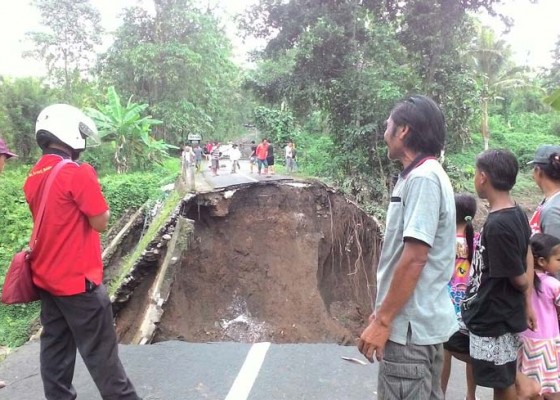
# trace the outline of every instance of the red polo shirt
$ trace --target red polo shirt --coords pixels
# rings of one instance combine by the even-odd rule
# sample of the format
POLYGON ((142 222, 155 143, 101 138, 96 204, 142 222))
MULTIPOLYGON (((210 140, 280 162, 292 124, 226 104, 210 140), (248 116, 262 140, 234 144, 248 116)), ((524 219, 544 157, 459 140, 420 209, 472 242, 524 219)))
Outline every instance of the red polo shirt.
POLYGON ((257 147, 256 151, 256 155, 259 160, 263 160, 267 159, 268 153, 268 144, 260 143, 257 147))
MULTIPOLYGON (((61 168, 52 185, 46 202, 44 215, 32 254, 33 281, 39 287, 54 295, 60 296, 73 295, 85 292, 85 279, 99 285, 102 281, 103 269, 99 234, 90 226, 88 218, 102 214, 109 209, 102 193, 95 170, 87 163, 69 163, 61 168)), ((42 195, 42 185, 52 169, 63 157, 53 150, 56 154, 45 154, 31 170, 24 185, 24 193, 35 221, 42 195)))

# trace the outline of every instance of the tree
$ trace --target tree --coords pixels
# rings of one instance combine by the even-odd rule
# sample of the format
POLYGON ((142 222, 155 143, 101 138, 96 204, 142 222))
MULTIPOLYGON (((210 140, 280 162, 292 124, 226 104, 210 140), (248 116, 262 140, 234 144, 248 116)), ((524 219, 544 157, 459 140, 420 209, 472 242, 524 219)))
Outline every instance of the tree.
POLYGON ((523 74, 524 68, 515 66, 510 62, 511 51, 510 47, 502 40, 496 40, 494 32, 489 28, 481 26, 475 47, 472 51, 481 89, 480 101, 481 109, 481 131, 484 141, 484 150, 488 149, 490 137, 488 122, 488 108, 490 102, 502 98, 499 95, 506 89, 523 86, 527 84, 527 80, 523 74))
POLYGON ((0 130, 3 136, 9 139, 13 145, 15 151, 23 162, 28 163, 33 161, 38 150, 35 138, 35 122, 38 115, 43 108, 51 103, 53 98, 53 91, 44 86, 41 80, 33 78, 23 78, 11 79, 5 78, 0 80, 0 130))
MULTIPOLYGON (((301 135, 315 135, 317 140, 303 140, 310 143, 320 144, 332 161, 324 173, 366 202, 386 196, 384 188, 391 171, 383 141, 384 123, 391 108, 402 95, 418 84, 418 78, 411 69, 403 48, 396 39, 394 26, 382 20, 358 1, 341 3, 313 1, 307 2, 305 7, 294 1, 280 5, 270 1, 262 1, 260 6, 267 23, 279 31, 278 35, 270 41, 262 55, 263 59, 257 70, 249 75, 246 83, 271 112, 264 114, 257 108, 257 124, 264 117, 277 122, 276 130, 284 137, 287 123, 291 114, 298 120, 292 124, 306 130, 301 135)), ((295 135, 300 129, 292 128, 295 135)), ((254 27, 261 29, 257 22, 254 27)))
POLYGON ((545 83, 548 90, 554 90, 560 86, 560 35, 557 40, 554 48, 552 51, 553 60, 552 61, 552 65, 546 77, 545 83))
POLYGON ((322 133, 332 137, 334 166, 331 175, 340 182, 352 182, 350 191, 355 194, 369 193, 376 200, 386 195, 385 187, 393 170, 385 155, 386 151, 383 139, 384 123, 392 106, 409 93, 422 92, 432 96, 444 109, 452 146, 463 145, 470 140, 470 125, 478 105, 479 94, 474 74, 465 57, 471 40, 475 34, 466 11, 480 7, 491 7, 492 1, 419 0, 397 1, 354 0, 345 2, 324 0, 288 1, 262 0, 241 19, 241 24, 250 34, 271 39, 260 56, 262 61, 258 70, 250 75, 247 84, 261 100, 270 106, 291 111, 303 127, 309 115, 320 115, 327 123, 322 133))
POLYGON ((151 113, 165 122, 156 129, 156 136, 173 143, 180 143, 189 131, 222 138, 236 134, 242 123, 238 111, 245 99, 239 92, 241 72, 230 60, 231 46, 217 19, 210 14, 197 9, 193 1, 187 0, 165 1, 159 0, 154 2, 156 12, 153 16, 140 7, 129 8, 125 12, 123 25, 117 30, 115 42, 100 60, 99 66, 104 84, 113 85, 121 92, 134 94, 136 98, 149 104, 151 113))
POLYGON ((32 57, 45 63, 49 77, 54 83, 62 87, 64 92, 64 100, 75 103, 79 96, 80 87, 83 79, 87 77, 90 69, 94 64, 96 58, 95 47, 101 44, 101 36, 102 30, 100 13, 92 7, 89 0, 33 0, 32 4, 38 8, 41 15, 41 23, 45 29, 41 31, 28 32, 27 36, 34 45, 34 49, 25 53, 26 56, 32 57))
POLYGON ((153 119, 149 116, 142 117, 142 113, 147 109, 148 105, 133 103, 130 98, 126 106, 122 105, 119 97, 114 87, 109 87, 107 95, 107 104, 99 105, 97 109, 89 108, 87 111, 96 122, 102 141, 110 143, 114 150, 113 162, 118 173, 126 173, 131 167, 142 168, 149 164, 145 160, 161 163, 162 158, 167 156, 167 150, 178 147, 167 144, 161 140, 154 139, 150 134, 152 126, 161 124, 161 121, 153 119))

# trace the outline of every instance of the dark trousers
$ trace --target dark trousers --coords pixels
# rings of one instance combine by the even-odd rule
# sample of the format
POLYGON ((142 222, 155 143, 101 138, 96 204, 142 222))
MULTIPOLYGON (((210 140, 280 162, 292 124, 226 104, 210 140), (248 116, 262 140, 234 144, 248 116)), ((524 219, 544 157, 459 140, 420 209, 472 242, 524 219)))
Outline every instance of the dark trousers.
POLYGON ((104 400, 138 400, 139 398, 125 372, 118 355, 118 344, 113 322, 111 303, 104 285, 100 285, 91 292, 70 296, 54 296, 44 291, 40 292, 42 301, 40 318, 42 325, 40 360, 45 396, 47 400, 75 400, 78 394, 72 384, 77 348, 101 395, 104 400))

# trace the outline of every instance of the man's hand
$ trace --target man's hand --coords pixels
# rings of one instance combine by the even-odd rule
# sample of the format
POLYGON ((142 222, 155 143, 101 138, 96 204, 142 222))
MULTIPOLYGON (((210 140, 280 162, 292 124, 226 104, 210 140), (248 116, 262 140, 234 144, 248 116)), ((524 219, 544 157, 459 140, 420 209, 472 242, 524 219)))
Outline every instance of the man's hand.
POLYGON ((385 345, 391 333, 391 326, 387 325, 383 325, 373 314, 370 317, 370 322, 367 328, 363 332, 358 342, 358 349, 370 362, 374 363, 374 353, 377 360, 380 361, 383 359, 383 354, 385 345))

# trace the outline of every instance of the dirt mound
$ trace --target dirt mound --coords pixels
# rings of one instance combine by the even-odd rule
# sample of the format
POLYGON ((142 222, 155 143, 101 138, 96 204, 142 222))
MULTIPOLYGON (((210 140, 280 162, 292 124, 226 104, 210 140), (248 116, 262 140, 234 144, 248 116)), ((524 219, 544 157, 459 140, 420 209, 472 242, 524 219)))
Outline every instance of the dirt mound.
POLYGON ((201 194, 183 206, 182 214, 194 220, 194 238, 177 271, 154 342, 175 339, 197 342, 216 341, 240 341, 245 342, 270 341, 278 343, 321 342, 353 343, 370 314, 375 292, 375 272, 379 253, 380 237, 377 222, 340 194, 322 185, 285 182, 247 185, 229 191, 201 194))

